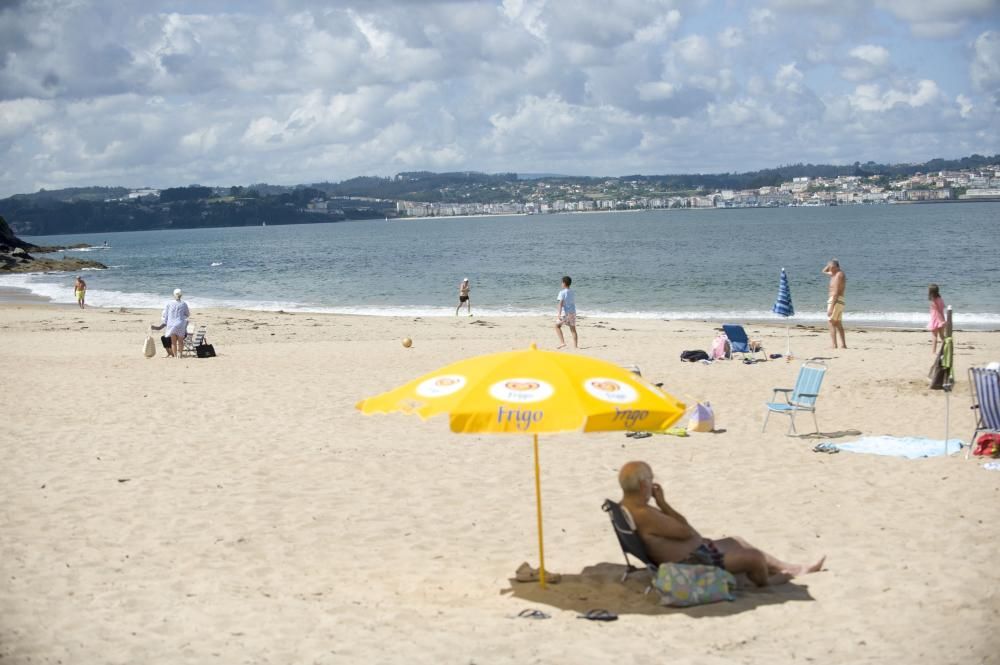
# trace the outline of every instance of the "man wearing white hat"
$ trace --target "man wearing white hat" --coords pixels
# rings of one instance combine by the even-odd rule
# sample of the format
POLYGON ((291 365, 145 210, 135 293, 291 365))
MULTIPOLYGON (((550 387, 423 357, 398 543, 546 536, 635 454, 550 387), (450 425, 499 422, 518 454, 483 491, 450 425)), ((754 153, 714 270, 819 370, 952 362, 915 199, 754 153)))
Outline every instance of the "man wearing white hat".
POLYGON ((456 309, 455 315, 457 316, 462 306, 466 304, 468 311, 468 316, 472 317, 471 309, 470 290, 470 283, 468 278, 464 278, 460 284, 459 289, 459 303, 456 309))
POLYGON ((171 347, 168 351, 168 355, 180 359, 190 314, 188 305, 182 299, 182 291, 176 288, 173 292, 173 299, 165 305, 162 315, 162 321, 160 326, 151 326, 152 329, 159 330, 166 328, 164 335, 170 337, 171 347))

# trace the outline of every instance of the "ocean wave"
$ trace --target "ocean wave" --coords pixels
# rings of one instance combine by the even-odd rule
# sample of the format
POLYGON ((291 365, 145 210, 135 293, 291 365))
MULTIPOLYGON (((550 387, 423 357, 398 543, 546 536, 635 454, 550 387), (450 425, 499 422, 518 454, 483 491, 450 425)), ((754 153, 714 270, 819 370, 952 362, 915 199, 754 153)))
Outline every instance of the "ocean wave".
MULTIPOLYGON (((232 308, 253 311, 277 311, 383 317, 434 318, 454 317, 455 309, 449 306, 377 305, 352 305, 332 306, 286 301, 252 301, 244 299, 201 297, 195 295, 185 299, 192 308, 232 308)), ((713 309, 703 310, 580 310, 581 321, 597 321, 605 319, 733 322, 781 325, 826 325, 826 310, 803 311, 788 319, 781 318, 766 310, 713 309)), ((0 286, 22 288, 55 303, 76 303, 72 278, 63 273, 43 274, 0 275, 0 286), (60 281, 49 281, 56 276, 60 281)), ((92 288, 87 290, 87 301, 90 306, 159 309, 169 298, 169 293, 160 294, 97 289, 92 288)), ((889 327, 922 328, 927 324, 927 311, 859 311, 845 313, 844 320, 847 324, 889 327)), ((552 310, 540 308, 508 307, 504 308, 474 308, 475 317, 498 318, 523 317, 554 317, 552 310)), ((1000 328, 1000 314, 990 313, 955 312, 955 326, 971 328, 1000 328)))
POLYGON ((94 246, 92 247, 70 248, 63 249, 56 252, 48 252, 51 253, 74 252, 88 252, 109 250, 112 248, 109 246, 94 246))

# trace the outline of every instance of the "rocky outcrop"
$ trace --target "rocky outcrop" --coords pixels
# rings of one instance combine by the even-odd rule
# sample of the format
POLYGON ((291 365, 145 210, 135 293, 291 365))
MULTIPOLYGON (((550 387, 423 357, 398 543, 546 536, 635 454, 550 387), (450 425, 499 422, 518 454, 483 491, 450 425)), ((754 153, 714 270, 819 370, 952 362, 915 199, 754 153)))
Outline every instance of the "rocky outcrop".
POLYGON ((43 252, 58 251, 65 248, 57 247, 39 247, 20 239, 15 236, 4 218, 0 215, 0 272, 33 272, 56 271, 78 271, 84 268, 106 269, 107 266, 92 260, 62 257, 62 259, 48 258, 38 258, 31 255, 28 251, 43 252))

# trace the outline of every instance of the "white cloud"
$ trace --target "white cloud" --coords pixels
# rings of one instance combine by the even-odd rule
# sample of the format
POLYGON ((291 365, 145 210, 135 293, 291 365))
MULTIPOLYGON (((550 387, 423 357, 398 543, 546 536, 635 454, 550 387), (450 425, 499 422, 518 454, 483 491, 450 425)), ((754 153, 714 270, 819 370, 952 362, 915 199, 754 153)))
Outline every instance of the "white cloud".
POLYGON ((775 15, 770 9, 762 8, 755 8, 750 10, 749 15, 749 21, 752 31, 759 35, 767 35, 774 31, 776 26, 777 20, 775 15))
POLYGON ((850 81, 867 81, 883 75, 887 71, 890 59, 890 53, 886 48, 878 45, 865 44, 852 48, 849 52, 849 60, 841 70, 841 76, 850 81))
POLYGON ((265 181, 295 183, 425 168, 607 173, 745 169, 797 161, 911 158, 953 154, 965 145, 979 152, 1000 151, 1000 52, 998 31, 981 28, 968 45, 958 38, 905 44, 885 20, 924 31, 934 20, 969 26, 986 15, 983 2, 930 2, 924 14, 895 2, 870 0, 772 0, 747 9, 739 2, 721 23, 711 3, 670 0, 344 0, 319 6, 309 0, 280 0, 280 12, 267 3, 97 3, 86 0, 44 0, 7 3, 0 2, 0 196, 44 186, 92 184, 236 184, 265 181), (938 83, 907 78, 933 59, 938 83), (852 81, 845 96, 842 77, 852 81))
POLYGON ((915 107, 921 107, 940 100, 941 93, 936 83, 932 80, 924 79, 911 86, 906 90, 891 88, 884 90, 877 84, 865 84, 857 86, 853 94, 849 96, 850 103, 856 108, 862 111, 879 112, 890 110, 900 105, 915 107))
POLYGON ((738 28, 731 26, 721 31, 718 35, 718 42, 725 48, 737 48, 744 45, 745 41, 742 31, 738 28))
POLYGON ((996 0, 899 0, 876 0, 876 5, 887 10, 896 16, 908 22, 914 34, 921 37, 940 38, 955 36, 966 25, 972 20, 992 15, 995 19, 1000 12, 996 0))
POLYGON ((644 101, 664 100, 673 97, 676 92, 676 88, 673 84, 662 81, 650 82, 641 83, 636 86, 640 99, 644 101))
POLYGON ((868 63, 876 67, 884 67, 889 61, 889 52, 885 47, 874 45, 861 45, 850 50, 850 56, 868 63))
POLYGON ((1000 32, 994 31, 986 31, 979 35, 973 45, 973 57, 970 67, 970 77, 974 85, 978 90, 993 94, 996 104, 1000 106, 1000 32))
POLYGON ((700 35, 691 35, 674 42, 673 51, 679 58, 685 66, 706 69, 714 66, 714 52, 708 39, 700 35))
POLYGON ((795 62, 792 62, 781 66, 775 76, 775 84, 778 88, 794 92, 801 92, 804 78, 803 73, 798 69, 795 62))
POLYGON ((44 100, 23 98, 9 101, 0 101, 0 140, 18 135, 37 125, 43 124, 54 112, 52 103, 44 100))
POLYGON ((638 28, 635 33, 635 41, 642 43, 647 43, 661 41, 675 31, 681 22, 681 15, 679 11, 675 9, 671 9, 670 11, 654 19, 652 23, 638 28))
POLYGON ((960 114, 962 118, 968 118, 974 109, 974 106, 971 99, 967 96, 963 94, 959 94, 956 98, 956 103, 960 108, 960 114))

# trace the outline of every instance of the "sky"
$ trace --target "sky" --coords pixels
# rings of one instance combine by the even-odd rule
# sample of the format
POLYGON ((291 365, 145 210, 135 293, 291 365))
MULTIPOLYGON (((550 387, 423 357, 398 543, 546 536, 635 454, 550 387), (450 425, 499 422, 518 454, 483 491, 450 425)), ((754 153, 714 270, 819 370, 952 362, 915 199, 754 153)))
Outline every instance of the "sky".
POLYGON ((744 171, 792 163, 912 162, 1000 151, 1000 0, 330 0, 166 1, 0 0, 0 196, 60 187, 94 185, 153 186, 308 183, 419 170, 607 175, 744 171))

